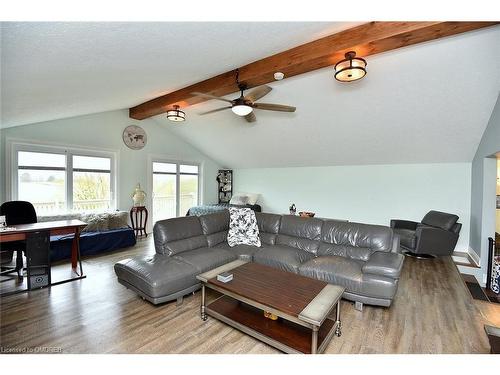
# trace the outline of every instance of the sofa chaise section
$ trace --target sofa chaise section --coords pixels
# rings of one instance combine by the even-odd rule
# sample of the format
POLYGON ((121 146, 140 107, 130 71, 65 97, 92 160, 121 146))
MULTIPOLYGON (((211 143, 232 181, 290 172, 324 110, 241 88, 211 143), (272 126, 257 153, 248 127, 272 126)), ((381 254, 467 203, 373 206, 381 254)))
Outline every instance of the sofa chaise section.
POLYGON ((199 273, 197 268, 180 260, 169 257, 165 255, 153 254, 153 255, 122 260, 115 264, 114 268, 119 283, 139 294, 140 296, 154 304, 162 303, 182 298, 185 295, 197 290, 200 286, 196 277, 199 273))
POLYGON ((115 265, 115 272, 120 283, 133 290, 146 299, 154 304, 161 303, 177 299, 200 288, 200 283, 196 279, 196 275, 234 260, 238 257, 228 250, 217 248, 209 248, 207 237, 204 233, 198 217, 182 217, 158 221, 154 226, 153 231, 156 254, 151 257, 140 257, 122 260, 115 265))

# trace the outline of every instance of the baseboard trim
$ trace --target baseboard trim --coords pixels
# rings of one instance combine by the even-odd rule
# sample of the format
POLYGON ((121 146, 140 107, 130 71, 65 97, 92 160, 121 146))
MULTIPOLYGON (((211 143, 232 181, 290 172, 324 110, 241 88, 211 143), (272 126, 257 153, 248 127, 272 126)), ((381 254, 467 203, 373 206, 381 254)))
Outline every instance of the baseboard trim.
POLYGON ((470 247, 467 250, 467 252, 472 260, 478 268, 479 266, 480 268, 480 258, 478 254, 470 247))

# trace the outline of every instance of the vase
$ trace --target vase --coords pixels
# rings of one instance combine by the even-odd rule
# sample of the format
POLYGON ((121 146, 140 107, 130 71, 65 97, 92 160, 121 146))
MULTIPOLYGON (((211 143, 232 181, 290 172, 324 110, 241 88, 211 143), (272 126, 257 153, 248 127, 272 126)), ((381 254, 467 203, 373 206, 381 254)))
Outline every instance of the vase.
POLYGON ((146 197, 146 193, 142 190, 140 184, 138 183, 132 195, 133 203, 135 207, 140 206, 144 206, 145 201, 146 197))

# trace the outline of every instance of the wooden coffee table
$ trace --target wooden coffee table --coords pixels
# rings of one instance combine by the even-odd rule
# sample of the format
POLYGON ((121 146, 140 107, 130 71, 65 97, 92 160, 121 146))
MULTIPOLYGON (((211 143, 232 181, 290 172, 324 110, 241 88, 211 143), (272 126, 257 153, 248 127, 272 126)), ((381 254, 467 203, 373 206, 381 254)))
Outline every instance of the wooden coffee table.
POLYGON ((345 288, 259 264, 238 260, 196 276, 202 283, 201 319, 205 321, 209 315, 286 353, 310 353, 314 354, 323 352, 334 334, 341 336, 340 301, 345 288), (206 287, 222 293, 221 297, 206 305, 206 287), (224 284, 216 279, 218 273, 229 271, 233 274, 233 280, 224 284), (274 321, 264 317, 263 311, 271 312, 280 318, 274 321), (336 319, 328 317, 335 307, 336 319))

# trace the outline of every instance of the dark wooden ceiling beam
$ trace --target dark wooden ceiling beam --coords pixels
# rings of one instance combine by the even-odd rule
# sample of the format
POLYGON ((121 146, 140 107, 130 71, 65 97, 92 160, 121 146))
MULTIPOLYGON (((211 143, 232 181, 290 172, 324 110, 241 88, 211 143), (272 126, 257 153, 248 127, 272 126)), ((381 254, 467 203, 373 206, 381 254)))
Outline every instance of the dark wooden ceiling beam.
MULTIPOLYGON (((240 67, 239 71, 240 81, 250 88, 274 81, 274 72, 279 71, 283 72, 286 78, 333 65, 344 57, 344 53, 350 50, 356 51, 357 55, 363 57, 437 39, 495 25, 499 22, 370 22, 299 46, 240 67)), ((129 117, 140 120, 164 113, 174 105, 178 105, 182 108, 208 100, 191 94, 196 91, 222 96, 237 92, 238 88, 235 81, 236 69, 235 69, 151 100, 129 109, 129 117)))

